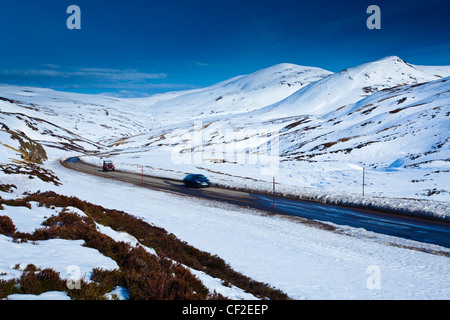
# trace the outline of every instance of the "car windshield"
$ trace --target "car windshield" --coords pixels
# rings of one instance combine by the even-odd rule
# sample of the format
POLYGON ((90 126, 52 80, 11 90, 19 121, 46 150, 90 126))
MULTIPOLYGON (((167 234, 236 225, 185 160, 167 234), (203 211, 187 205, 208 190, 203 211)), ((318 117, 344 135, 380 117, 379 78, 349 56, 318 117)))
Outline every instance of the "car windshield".
POLYGON ((196 179, 207 180, 207 178, 203 175, 197 175, 193 177, 196 179))

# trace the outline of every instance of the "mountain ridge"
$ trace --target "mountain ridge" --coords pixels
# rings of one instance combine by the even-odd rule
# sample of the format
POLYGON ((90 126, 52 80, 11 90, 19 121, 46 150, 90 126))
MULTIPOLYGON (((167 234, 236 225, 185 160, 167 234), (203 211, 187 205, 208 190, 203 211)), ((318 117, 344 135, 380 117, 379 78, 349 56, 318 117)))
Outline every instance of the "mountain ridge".
MULTIPOLYGON (((449 179, 450 66, 414 66, 395 56, 391 56, 334 73, 322 69, 282 63, 247 75, 234 77, 207 88, 161 94, 147 98, 131 99, 115 98, 98 95, 81 95, 36 88, 13 86, 0 86, 0 124, 21 132, 45 146, 50 158, 61 150, 69 154, 88 154, 96 164, 101 157, 110 157, 121 166, 134 170, 145 165, 154 169, 157 174, 180 177, 185 173, 198 171, 229 184, 225 177, 240 177, 245 181, 260 181, 267 178, 259 170, 267 165, 238 162, 265 149, 269 140, 275 138, 279 142, 278 175, 283 184, 294 186, 302 185, 323 190, 358 190, 358 172, 348 172, 348 163, 364 166, 372 177, 372 194, 450 201, 450 192, 445 182, 449 179), (173 157, 177 150, 201 162, 173 163, 173 157), (236 148, 231 158, 216 152, 226 145, 236 148), (400 187, 394 188, 388 182, 393 180, 400 187)), ((15 141, 1 141, 8 146, 19 147, 15 141)))

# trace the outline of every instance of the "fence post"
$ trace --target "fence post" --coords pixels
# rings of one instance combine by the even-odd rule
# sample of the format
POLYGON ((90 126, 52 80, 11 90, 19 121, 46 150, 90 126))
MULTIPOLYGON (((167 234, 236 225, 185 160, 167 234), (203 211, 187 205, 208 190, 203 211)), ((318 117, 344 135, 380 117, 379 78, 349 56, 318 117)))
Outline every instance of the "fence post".
POLYGON ((275 213, 275 177, 273 177, 273 213, 275 213))
POLYGON ((362 195, 364 198, 364 194, 365 180, 365 169, 363 166, 363 175, 362 190, 362 195))

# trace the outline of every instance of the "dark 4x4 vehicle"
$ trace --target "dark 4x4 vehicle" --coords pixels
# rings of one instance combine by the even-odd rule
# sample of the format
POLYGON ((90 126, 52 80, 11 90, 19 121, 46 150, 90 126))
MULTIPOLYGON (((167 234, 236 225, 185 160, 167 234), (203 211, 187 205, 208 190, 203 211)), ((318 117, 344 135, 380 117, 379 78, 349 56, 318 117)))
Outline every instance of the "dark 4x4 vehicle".
POLYGON ((103 161, 103 171, 105 172, 109 171, 113 171, 114 173, 115 169, 114 165, 112 161, 103 161))
POLYGON ((190 187, 194 187, 199 188, 204 187, 208 187, 210 186, 210 182, 204 175, 200 174, 189 174, 189 175, 185 177, 183 181, 185 186, 190 187))

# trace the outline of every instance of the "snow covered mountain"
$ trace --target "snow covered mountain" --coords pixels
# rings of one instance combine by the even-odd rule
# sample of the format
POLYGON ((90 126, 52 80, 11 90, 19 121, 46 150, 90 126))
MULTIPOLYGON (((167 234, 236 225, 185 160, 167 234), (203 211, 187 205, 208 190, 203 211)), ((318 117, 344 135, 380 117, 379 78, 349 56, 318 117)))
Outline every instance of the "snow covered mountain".
POLYGON ((284 100, 279 102, 263 111, 267 120, 282 113, 285 116, 293 116, 307 114, 322 114, 358 101, 380 90, 409 84, 413 84, 426 82, 442 78, 450 75, 450 68, 444 67, 440 70, 431 70, 424 68, 417 67, 407 63, 398 57, 388 57, 383 59, 347 69, 315 82, 308 86, 296 92, 284 100))
POLYGON ((331 74, 331 72, 318 68, 300 66, 284 63, 243 76, 238 76, 206 88, 175 93, 161 94, 149 98, 129 99, 128 102, 139 105, 149 111, 161 125, 173 124, 181 120, 188 120, 201 119, 216 115, 224 116, 257 110, 261 108, 284 99, 293 94, 298 90, 331 74))
POLYGON ((94 95, 89 95, 60 92, 48 89, 12 86, 2 85, 0 89, 0 114, 4 116, 16 116, 20 114, 27 117, 27 126, 21 126, 25 132, 34 133, 36 140, 53 140, 48 137, 55 129, 56 125, 67 134, 58 134, 60 138, 72 140, 75 135, 79 139, 102 144, 103 140, 115 139, 148 131, 156 124, 155 120, 146 112, 132 105, 114 98, 94 95), (46 135, 47 139, 35 136, 39 133, 46 135), (40 126, 47 127, 47 130, 34 130, 40 126), (51 125, 53 129, 48 128, 51 125))
MULTIPOLYGON (((127 99, 59 92, 47 89, 2 85, 0 91, 0 215, 3 223, 0 238, 0 278, 8 280, 22 276, 27 264, 35 264, 39 269, 52 268, 66 278, 70 276, 68 266, 76 266, 89 278, 95 268, 114 270, 119 268, 113 259, 86 245, 83 240, 51 239, 30 242, 13 240, 7 223, 9 218, 19 232, 35 232, 50 217, 69 212, 85 217, 87 212, 67 204, 40 207, 36 201, 20 202, 24 195, 52 191, 67 197, 75 197, 109 209, 122 210, 169 231, 183 240, 221 257, 246 274, 284 289, 292 298, 420 298, 431 299, 448 295, 445 268, 448 264, 447 257, 429 253, 427 245, 418 251, 409 250, 418 244, 388 238, 359 229, 349 229, 343 234, 316 229, 278 216, 267 216, 238 207, 219 207, 210 203, 124 184, 72 172, 61 166, 58 160, 72 156, 83 156, 84 160, 97 164, 106 156, 114 161, 117 169, 181 179, 191 172, 205 173, 213 182, 232 188, 245 188, 271 192, 275 177, 277 192, 310 200, 329 203, 371 206, 403 210, 407 212, 450 217, 450 66, 415 66, 393 56, 335 73, 316 68, 282 64, 231 79, 203 89, 167 93, 139 99, 127 99), (368 263, 383 266, 383 290, 373 291, 365 287, 368 263), (361 196, 362 167, 365 167, 365 196, 361 196), (275 266, 268 273, 267 264, 275 266), (405 293, 405 285, 413 289, 405 293)), ((192 269, 196 276, 212 290, 216 290, 233 299, 255 299, 252 295, 200 271, 192 269)), ((96 223, 95 231, 136 247, 142 238, 96 223)), ((65 292, 47 292, 33 298, 69 299, 65 292)), ((140 243, 140 247, 154 255, 155 250, 140 243)), ((127 288, 116 287, 111 293, 126 292, 127 288)), ((7 298, 25 298, 19 294, 7 298)))
POLYGON ((69 94, 46 89, 0 86, 0 122, 12 131, 19 132, 46 147, 47 152, 63 149, 65 155, 75 152, 95 152, 99 155, 90 159, 98 164, 98 157, 110 156, 123 168, 135 170, 144 166, 152 173, 180 178, 186 173, 199 171, 226 185, 243 185, 266 189, 264 183, 276 176, 278 181, 293 193, 318 192, 330 193, 337 192, 358 193, 360 188, 360 173, 350 167, 355 164, 367 168, 369 193, 373 196, 449 200, 449 158, 450 66, 413 66, 398 57, 389 57, 334 73, 322 69, 288 64, 281 64, 246 75, 233 78, 203 89, 167 93, 139 99, 123 99, 94 95, 69 94), (250 156, 260 155, 260 149, 276 155, 276 172, 261 175, 261 168, 270 165, 259 160, 249 161, 250 156))
POLYGON ((360 173, 348 166, 356 164, 369 170, 368 190, 372 190, 372 195, 448 200, 449 144, 449 84, 450 67, 414 66, 397 57, 388 57, 383 59, 351 68, 335 74, 316 69, 282 64, 250 75, 229 80, 203 90, 181 93, 175 97, 139 99, 139 105, 145 109, 146 105, 160 125, 151 131, 111 143, 116 160, 132 167, 146 166, 161 170, 160 174, 174 174, 177 178, 191 171, 201 171, 226 184, 231 184, 225 177, 241 177, 245 186, 252 181, 271 181, 273 175, 261 176, 261 162, 257 165, 240 160, 265 148, 269 139, 277 139, 279 151, 276 176, 280 182, 295 188, 313 188, 329 192, 343 190, 358 192, 360 185, 360 173), (177 147, 187 158, 179 164, 169 160, 177 147), (225 146, 233 146, 235 155, 224 154, 225 146))

